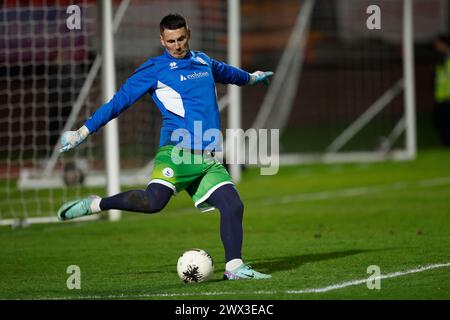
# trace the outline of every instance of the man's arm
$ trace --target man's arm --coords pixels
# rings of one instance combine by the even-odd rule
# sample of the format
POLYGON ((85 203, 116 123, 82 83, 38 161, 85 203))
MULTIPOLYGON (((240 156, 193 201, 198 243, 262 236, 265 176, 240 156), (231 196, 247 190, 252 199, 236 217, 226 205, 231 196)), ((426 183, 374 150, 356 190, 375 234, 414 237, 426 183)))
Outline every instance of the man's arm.
POLYGON ((269 80, 268 80, 274 73, 270 71, 266 72, 261 71, 257 71, 253 73, 249 73, 241 69, 227 64, 223 62, 211 59, 213 74, 215 80, 224 84, 233 84, 241 86, 246 84, 253 85, 262 82, 268 86, 269 80))
POLYGON ((81 143, 91 134, 97 131, 111 120, 117 117, 125 110, 133 104, 146 93, 153 89, 156 85, 156 81, 152 69, 153 64, 140 66, 136 71, 121 87, 111 100, 103 105, 95 111, 93 115, 85 122, 83 126, 76 131, 67 131, 62 134, 60 143, 61 142, 62 147, 59 152, 64 152, 74 148, 81 143))

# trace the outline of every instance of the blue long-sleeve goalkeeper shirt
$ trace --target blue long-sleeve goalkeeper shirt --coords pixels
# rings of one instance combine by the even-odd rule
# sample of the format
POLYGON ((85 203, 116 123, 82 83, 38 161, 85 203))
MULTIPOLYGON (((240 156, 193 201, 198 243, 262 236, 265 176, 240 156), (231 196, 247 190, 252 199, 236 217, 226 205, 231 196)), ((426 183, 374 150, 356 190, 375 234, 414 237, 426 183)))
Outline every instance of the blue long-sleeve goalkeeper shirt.
POLYGON ((84 124, 89 129, 90 133, 94 133, 104 125, 132 105, 146 93, 150 93, 162 116, 162 127, 160 133, 160 146, 171 144, 190 149, 219 148, 218 141, 205 141, 202 135, 206 130, 213 129, 220 130, 220 116, 217 101, 216 82, 227 84, 233 84, 241 86, 247 84, 250 78, 249 74, 243 70, 213 59, 201 52, 191 51, 182 59, 173 58, 166 50, 162 55, 149 59, 139 67, 135 71, 120 88, 110 101, 99 107, 84 124), (172 133, 178 129, 173 136, 178 138, 176 142, 172 138, 172 133), (201 125, 202 131, 198 130, 201 125))

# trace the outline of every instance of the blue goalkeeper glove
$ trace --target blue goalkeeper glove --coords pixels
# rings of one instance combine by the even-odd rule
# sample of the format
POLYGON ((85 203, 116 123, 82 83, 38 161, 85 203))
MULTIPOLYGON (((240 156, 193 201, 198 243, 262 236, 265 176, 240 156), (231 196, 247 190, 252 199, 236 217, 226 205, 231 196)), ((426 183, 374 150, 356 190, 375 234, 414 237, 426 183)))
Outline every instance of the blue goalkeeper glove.
POLYGON ((87 137, 90 133, 87 127, 83 126, 76 131, 67 131, 63 133, 60 140, 62 146, 63 147, 59 149, 60 153, 65 152, 74 148, 83 142, 87 137))
POLYGON ((257 84, 261 82, 265 84, 267 86, 269 83, 269 77, 271 77, 274 73, 270 71, 265 72, 261 71, 257 71, 255 72, 250 74, 250 79, 248 83, 248 84, 252 85, 257 84))

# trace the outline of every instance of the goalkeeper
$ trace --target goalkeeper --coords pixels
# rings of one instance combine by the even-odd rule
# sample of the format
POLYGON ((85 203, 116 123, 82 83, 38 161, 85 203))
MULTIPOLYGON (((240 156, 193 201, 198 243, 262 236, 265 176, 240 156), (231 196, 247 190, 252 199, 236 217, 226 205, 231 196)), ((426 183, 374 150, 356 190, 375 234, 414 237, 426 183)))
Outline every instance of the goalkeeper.
POLYGON ((66 203, 58 211, 58 220, 67 220, 112 209, 149 213, 161 212, 173 195, 183 190, 187 191, 200 211, 205 211, 217 208, 220 212, 220 233, 225 252, 226 265, 224 279, 234 280, 247 279, 264 279, 272 276, 255 271, 247 264, 243 262, 241 253, 243 237, 243 204, 228 172, 214 157, 214 152, 219 146, 199 139, 194 136, 194 122, 200 121, 204 130, 213 129, 220 130, 220 116, 217 102, 215 82, 242 86, 247 84, 268 83, 268 78, 274 73, 258 71, 250 74, 242 70, 211 58, 201 52, 189 50, 190 31, 185 19, 177 14, 169 14, 160 21, 160 41, 165 50, 163 54, 148 60, 136 69, 111 100, 97 109, 78 131, 63 132, 61 139, 61 152, 71 150, 133 104, 145 94, 149 93, 162 114, 163 121, 160 133, 160 146, 155 158, 155 162, 148 186, 145 190, 133 190, 102 198, 95 196, 66 203), (190 163, 175 164, 172 155, 181 152, 184 158, 192 159, 190 163), (194 138, 173 141, 174 132, 181 131, 194 138))

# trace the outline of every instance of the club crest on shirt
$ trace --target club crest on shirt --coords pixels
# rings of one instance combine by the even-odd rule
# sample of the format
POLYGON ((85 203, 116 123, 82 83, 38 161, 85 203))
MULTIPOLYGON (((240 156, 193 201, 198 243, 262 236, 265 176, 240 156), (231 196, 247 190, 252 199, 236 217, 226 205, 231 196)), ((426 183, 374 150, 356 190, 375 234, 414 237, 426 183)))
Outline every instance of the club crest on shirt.
POLYGON ((162 172, 165 177, 170 178, 174 176, 174 172, 172 168, 168 167, 167 167, 163 169, 162 172))

